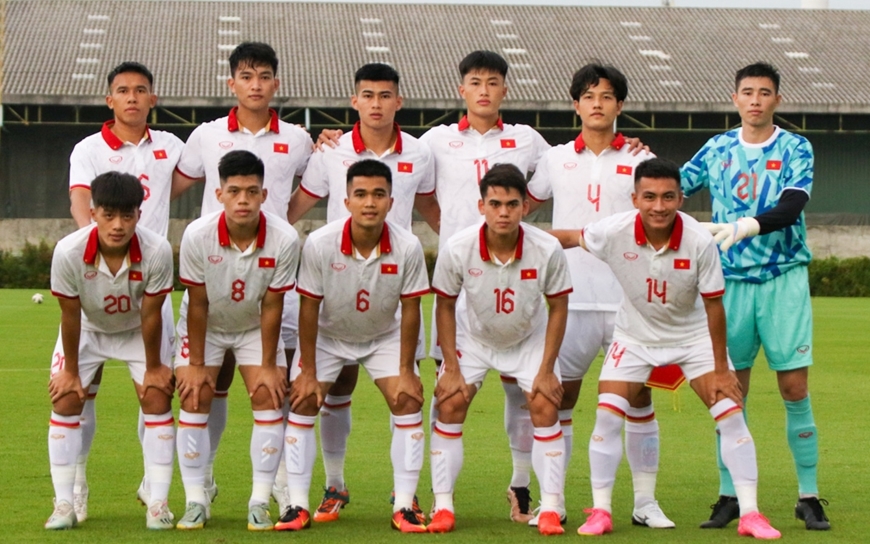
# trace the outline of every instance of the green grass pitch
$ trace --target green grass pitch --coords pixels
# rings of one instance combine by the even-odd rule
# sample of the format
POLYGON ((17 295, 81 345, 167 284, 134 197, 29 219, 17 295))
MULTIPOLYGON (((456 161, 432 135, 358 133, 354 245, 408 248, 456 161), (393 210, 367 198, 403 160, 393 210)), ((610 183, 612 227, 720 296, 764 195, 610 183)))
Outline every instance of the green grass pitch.
MULTIPOLYGON (((1 542, 275 542, 281 540, 363 542, 397 541, 404 539, 450 542, 510 541, 540 538, 533 529, 509 522, 505 492, 511 472, 509 451, 503 429, 503 397, 497 376, 490 376, 472 407, 465 428, 465 464, 456 489, 457 531, 448 535, 403 536, 389 529, 391 484, 388 412, 374 385, 362 374, 353 405, 353 430, 350 440, 346 473, 352 500, 337 523, 318 525, 299 534, 270 533, 258 534, 246 532, 246 506, 250 491, 249 437, 252 425, 249 404, 239 384, 230 392, 230 417, 215 470, 220 493, 213 507, 213 519, 202 532, 153 534, 144 528, 144 509, 133 500, 143 470, 136 430, 137 406, 127 370, 117 362, 108 363, 98 401, 98 430, 89 461, 90 519, 74 532, 49 533, 41 527, 51 510, 52 491, 47 456, 47 421, 50 409, 47 391, 49 361, 59 325, 58 305, 46 291, 44 305, 31 304, 32 290, 0 290, 0 378, 5 388, 0 400, 0 511, 3 515, 1 542)), ((758 364, 748 407, 749 423, 757 444, 760 475, 759 504, 786 542, 870 542, 863 509, 870 504, 867 453, 870 449, 870 420, 864 397, 868 371, 867 342, 870 337, 870 299, 815 299, 815 361, 810 382, 821 447, 820 485, 833 526, 831 533, 810 533, 792 517, 797 485, 784 434, 784 412, 771 371, 758 364)), ((686 385, 678 393, 656 392, 654 397, 662 441, 657 499, 678 527, 674 530, 655 530, 631 526, 631 477, 623 461, 614 495, 615 533, 604 538, 609 542, 737 542, 736 523, 724 530, 699 530, 696 525, 707 517, 717 491, 712 420, 686 385)), ((568 519, 565 538, 579 538, 575 532, 591 502, 588 475, 587 445, 594 418, 598 361, 591 370, 574 417, 574 447, 566 485, 568 519)), ((184 512, 184 498, 177 469, 169 501, 177 516, 184 512)), ((418 488, 424 510, 430 507, 428 461, 418 488)), ((318 458, 312 488, 312 504, 317 505, 323 480, 322 465, 318 458)), ((431 393, 435 367, 431 361, 423 362, 423 377, 428 397, 431 393)))

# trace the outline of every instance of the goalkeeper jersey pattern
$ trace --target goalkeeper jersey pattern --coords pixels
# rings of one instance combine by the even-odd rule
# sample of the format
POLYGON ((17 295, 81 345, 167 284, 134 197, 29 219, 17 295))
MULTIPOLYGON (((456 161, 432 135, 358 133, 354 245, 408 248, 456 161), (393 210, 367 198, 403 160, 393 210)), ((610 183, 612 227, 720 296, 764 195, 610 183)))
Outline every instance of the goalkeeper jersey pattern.
MULTIPOLYGON (((765 142, 756 145, 744 142, 741 128, 712 137, 704 146, 681 170, 682 189, 687 197, 705 187, 710 189, 712 201, 712 222, 717 223, 730 223, 742 217, 755 217, 775 208, 784 189, 801 190, 810 195, 813 181, 813 152, 811 144, 803 137, 775 127, 774 134, 765 142)), ((720 254, 726 279, 757 283, 762 283, 780 275, 795 266, 808 264, 811 259, 811 253, 807 245, 805 216, 802 212, 796 223, 784 229, 742 240, 720 254)))

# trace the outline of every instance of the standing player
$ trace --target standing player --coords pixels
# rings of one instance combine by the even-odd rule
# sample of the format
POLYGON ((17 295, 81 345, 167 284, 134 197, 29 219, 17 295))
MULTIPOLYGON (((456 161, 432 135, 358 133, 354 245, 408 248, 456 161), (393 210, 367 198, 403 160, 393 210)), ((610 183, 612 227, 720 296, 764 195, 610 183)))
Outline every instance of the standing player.
MULTIPOLYGON (((218 165, 220 158, 231 150, 249 150, 262 159, 265 165, 264 187, 269 193, 269 198, 263 204, 263 209, 285 220, 292 189, 293 179, 304 171, 311 152, 311 139, 303 129, 280 120, 276 112, 268 106, 280 86, 277 76, 278 60, 275 51, 266 43, 246 42, 237 46, 229 57, 231 76, 227 84, 238 100, 237 106, 231 109, 228 116, 200 125, 190 136, 183 151, 174 176, 173 199, 197 182, 205 182, 202 205, 202 216, 224 209, 214 195, 220 184, 218 165)), ((233 379, 234 364, 229 354, 217 381, 209 419, 209 429, 211 448, 206 473, 210 500, 214 500, 217 490, 213 475, 214 461, 227 418, 227 394, 233 379)), ((298 299, 294 295, 286 297, 281 331, 288 361, 292 358, 296 343, 298 299)), ((284 504, 285 495, 279 482, 274 494, 281 508, 284 504)), ((183 301, 180 313, 182 317, 187 311, 183 301)), ((179 328, 179 335, 184 336, 186 331, 179 328)))
MULTIPOLYGON (((786 408, 786 432, 797 472, 799 499, 795 507, 795 517, 805 521, 807 530, 828 530, 830 526, 819 497, 817 484, 818 438, 808 391, 808 368, 812 363, 812 317, 807 271, 811 254, 806 242, 806 227, 803 210, 809 199, 813 180, 813 152, 811 144, 804 138, 781 129, 773 124, 774 113, 781 100, 779 89, 780 75, 773 66, 757 63, 737 71, 732 99, 741 117, 741 127, 712 138, 682 169, 682 187, 687 196, 705 187, 709 188, 712 198, 713 223, 710 227, 721 247, 721 258, 728 287, 725 297, 728 320, 728 345, 744 394, 748 394, 752 367, 761 345, 771 369, 776 370, 778 385, 786 408)), ((738 506, 731 475, 720 459, 720 497, 709 520, 702 527, 722 528, 737 516, 738 506)))
POLYGON ((715 241, 697 221, 678 211, 683 201, 679 183, 679 169, 674 163, 661 159, 650 159, 635 167, 635 187, 632 199, 637 210, 616 214, 587 226, 581 231, 556 231, 565 246, 581 246, 610 266, 625 293, 616 318, 614 340, 607 353, 599 382, 599 400, 595 424, 589 444, 590 475, 594 505, 587 520, 577 531, 582 535, 601 535, 612 531, 611 498, 617 469, 622 457, 621 432, 631 400, 640 393, 653 368, 672 363, 679 364, 692 387, 710 411, 720 432, 722 457, 734 476, 741 509, 738 534, 763 539, 775 539, 781 536, 757 510, 757 472, 755 445, 742 415, 740 386, 727 357, 725 313, 721 297, 725 286, 715 241))
POLYGON ((80 422, 87 389, 99 368, 110 358, 125 361, 128 365, 145 419, 145 432, 141 441, 151 499, 146 515, 146 526, 150 529, 171 529, 173 525, 167 502, 172 473, 175 433, 171 404, 172 393, 171 344, 163 333, 161 309, 167 293, 172 292, 173 278, 172 250, 165 239, 147 229, 137 227, 139 212, 145 193, 139 181, 133 175, 109 172, 96 177, 89 185, 94 206, 90 214, 96 225, 84 227, 64 238, 56 246, 52 262, 52 293, 58 298, 62 312, 60 334, 54 350, 49 391, 53 405, 48 440, 52 479, 55 490, 55 510, 44 526, 48 529, 68 529, 77 525, 77 517, 73 505, 77 458, 81 454, 83 434, 80 422))
POLYGON ((352 216, 348 219, 335 221, 312 233, 305 243, 299 272, 300 312, 299 351, 291 371, 291 411, 286 428, 285 462, 291 506, 284 512, 275 529, 297 531, 309 526, 309 489, 316 452, 314 426, 318 411, 330 386, 347 363, 360 364, 366 369, 384 396, 390 409, 393 425, 391 456, 394 471, 392 527, 403 532, 419 533, 427 530, 413 508, 415 492, 423 462, 425 443, 422 421, 423 390, 415 364, 415 355, 420 326, 420 297, 429 291, 425 261, 419 240, 409 231, 386 219, 393 201, 391 194, 393 185, 391 168, 379 161, 367 159, 355 163, 347 169, 345 206, 352 216))
MULTIPOLYGON (((131 174, 141 182, 144 192, 139 224, 166 238, 168 233, 170 192, 173 172, 184 144, 172 133, 150 129, 147 124, 148 115, 157 102, 157 96, 153 91, 153 75, 144 65, 134 62, 124 62, 114 68, 107 77, 109 91, 105 101, 113 114, 113 120, 105 122, 100 132, 86 138, 77 144, 70 156, 69 196, 72 216, 79 229, 91 224, 91 180, 111 170, 131 174)), ((96 428, 95 400, 102 377, 102 366, 99 367, 89 388, 81 419, 82 437, 82 449, 76 464, 76 478, 74 503, 78 522, 87 520, 88 489, 86 473, 87 460, 96 428)), ((172 344, 175 335, 173 310, 170 297, 166 297, 163 310, 163 334, 172 344)), ((146 506, 150 503, 147 477, 143 479, 138 492, 139 500, 146 506)), ((141 442, 145 428, 143 414, 140 409, 139 436, 141 442)))
MULTIPOLYGON (((633 170, 649 154, 637 155, 630 152, 623 136, 615 133, 614 127, 628 92, 627 82, 623 74, 612 66, 588 64, 574 74, 570 89, 574 108, 582 123, 582 131, 574 141, 551 148, 543 156, 528 187, 532 211, 547 199, 553 198, 553 229, 578 229, 594 221, 621 212, 632 210, 633 170)), ((559 351, 559 365, 564 391, 558 416, 566 443, 565 469, 572 455, 572 413, 578 399, 583 378, 601 348, 606 352, 612 340, 615 315, 622 298, 622 291, 616 278, 606 264, 579 248, 572 248, 565 251, 575 290, 569 295, 569 310, 565 338, 559 351)), ((635 407, 631 407, 626 411, 625 444, 635 488, 635 507, 632 517, 633 523, 656 528, 672 528, 674 524, 662 511, 655 500, 655 489, 658 466, 659 437, 649 388, 644 387, 635 407)))
POLYGON ((207 426, 215 385, 226 351, 232 351, 250 396, 254 419, 250 450, 253 469, 253 490, 248 506, 248 529, 254 531, 272 530, 268 504, 282 452, 282 409, 286 387, 286 362, 281 335, 281 321, 284 293, 293 290, 299 250, 297 232, 280 217, 260 210, 269 193, 264 186, 264 163, 251 152, 238 150, 223 155, 218 164, 221 185, 216 194, 225 211, 210 214, 191 223, 183 235, 180 256, 180 279, 188 287, 189 299, 187 316, 182 315, 179 327, 189 331, 179 342, 175 362, 181 406, 179 421, 179 462, 186 495, 187 510, 177 525, 177 529, 202 529, 207 519, 210 501, 205 490, 207 481, 206 465, 210 448, 207 426))
MULTIPOLYGON (((412 214, 414 207, 437 234, 439 228, 440 210, 436 199, 432 158, 428 147, 409 134, 402 132, 394 119, 404 100, 399 92, 399 73, 387 64, 373 63, 358 68, 354 78, 355 91, 350 104, 360 115, 351 132, 340 137, 336 147, 324 147, 312 156, 304 176, 291 198, 288 219, 293 225, 322 198, 328 198, 327 221, 333 222, 350 215, 341 196, 347 194, 347 172, 349 166, 362 159, 377 159, 389 167, 392 174, 392 205, 387 216, 391 222, 409 231, 412 227, 412 214)), ((335 379, 322 405, 320 431, 326 477, 325 494, 313 517, 316 522, 336 521, 339 517, 339 512, 350 500, 344 476, 344 466, 348 439, 351 428, 351 396, 357 382, 359 367, 353 359, 335 379)), ((425 339, 421 327, 416 359, 425 359, 425 339)))
POLYGON ((471 226, 452 236, 440 253, 433 281, 433 289, 438 295, 437 318, 443 357, 435 393, 439 407, 431 442, 432 485, 435 496, 434 514, 428 528, 433 533, 454 531, 455 525, 453 491, 463 460, 462 428, 470 404, 489 368, 514 378, 524 392, 534 427, 532 461, 541 489, 541 511, 538 521, 539 533, 549 535, 563 533, 559 510, 563 501, 565 444, 557 415, 562 393, 556 359, 565 329, 571 285, 564 253, 555 238, 520 221, 528 211, 525 176, 516 166, 501 163, 492 167, 481 179, 479 210, 486 220, 482 226, 471 226), (465 304, 457 304, 456 298, 464 299, 465 304))

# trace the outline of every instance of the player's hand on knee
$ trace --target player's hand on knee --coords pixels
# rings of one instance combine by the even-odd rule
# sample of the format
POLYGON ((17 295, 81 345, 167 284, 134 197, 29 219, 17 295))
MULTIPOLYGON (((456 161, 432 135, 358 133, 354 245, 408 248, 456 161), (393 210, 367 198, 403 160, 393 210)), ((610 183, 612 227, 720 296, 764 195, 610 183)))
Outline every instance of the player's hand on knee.
POLYGON ((275 367, 261 367, 254 382, 249 388, 249 397, 253 398, 260 387, 265 388, 271 398, 274 409, 281 409, 284 401, 287 386, 285 377, 286 371, 283 367, 273 366, 275 367))
POLYGON ((290 410, 295 412, 302 404, 312 396, 316 397, 316 409, 320 409, 324 401, 323 392, 315 375, 303 371, 290 385, 290 410))
POLYGON ((168 366, 160 365, 158 368, 146 369, 143 380, 141 391, 140 400, 143 400, 147 392, 148 388, 153 388, 163 393, 171 398, 174 392, 174 380, 172 371, 168 366))
POLYGON ((198 410, 202 387, 207 386, 214 390, 215 386, 214 380, 204 365, 188 365, 183 373, 179 375, 177 388, 179 393, 179 398, 182 403, 186 402, 188 398, 191 398, 193 405, 192 410, 198 410))
POLYGON ((730 399, 742 408, 743 402, 743 392, 739 381, 733 371, 728 371, 723 373, 714 373, 713 382, 713 389, 710 393, 709 404, 711 406, 716 403, 720 395, 730 399))
POLYGON ((625 141, 626 145, 628 145, 628 150, 634 157, 643 151, 647 154, 649 154, 650 150, 649 146, 643 144, 639 138, 633 137, 635 138, 626 138, 625 141))
POLYGON ((561 405, 564 390, 561 383, 554 373, 550 372, 542 374, 538 374, 533 381, 531 395, 534 399, 538 394, 542 395, 557 407, 561 405))
POLYGON ((758 235, 760 231, 760 226, 757 220, 751 217, 743 217, 732 223, 700 223, 705 227, 713 234, 714 239, 722 251, 726 251, 734 244, 746 238, 758 235))
POLYGON ((391 403, 395 406, 399 406, 400 402, 400 397, 404 394, 421 405, 424 403, 423 390, 423 385, 418 375, 412 373, 400 374, 396 385, 391 403))
POLYGON ((339 129, 335 130, 323 129, 317 140, 313 145, 314 151, 321 151, 325 145, 333 149, 339 145, 339 138, 343 135, 343 131, 339 129))
POLYGON ((470 401, 470 394, 464 378, 458 369, 452 370, 447 370, 442 363, 442 371, 438 379, 435 390, 437 405, 458 393, 463 395, 466 403, 470 401))
POLYGON ((56 403, 65 396, 69 394, 75 394, 82 405, 86 401, 86 394, 81 384, 79 376, 62 370, 50 378, 49 387, 50 399, 53 404, 56 403))

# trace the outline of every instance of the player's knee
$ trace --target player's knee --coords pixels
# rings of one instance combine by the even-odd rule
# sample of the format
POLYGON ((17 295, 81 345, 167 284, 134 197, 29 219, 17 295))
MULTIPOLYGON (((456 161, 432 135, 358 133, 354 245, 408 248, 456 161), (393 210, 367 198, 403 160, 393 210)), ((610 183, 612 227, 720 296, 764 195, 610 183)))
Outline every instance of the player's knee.
POLYGON ((67 416, 80 415, 84 408, 84 403, 80 401, 79 397, 75 393, 70 393, 65 395, 52 404, 52 409, 57 415, 67 416))
POLYGON ((319 412, 319 408, 316 395, 312 395, 300 400, 296 407, 292 409, 292 413, 304 416, 316 416, 319 412))
POLYGON ((808 386, 806 374, 790 372, 788 373, 778 373, 778 379, 781 395, 784 400, 793 402, 802 400, 808 396, 808 386))
POLYGON ((422 409, 422 403, 415 399, 405 394, 401 394, 395 403, 391 398, 387 400, 390 410, 393 415, 408 415, 420 412, 422 409))
POLYGON ((153 388, 149 388, 144 392, 144 396, 140 399, 140 403, 143 413, 148 414, 165 414, 171 410, 171 397, 164 392, 153 388))
POLYGON ((463 423, 465 419, 469 405, 461 394, 456 394, 437 404, 438 414, 438 420, 444 423, 463 423))
POLYGON ((537 427, 542 427, 555 425, 558 421, 558 406, 556 405, 543 395, 539 394, 529 402, 530 413, 533 425, 537 427))
POLYGON ((633 408, 644 408, 650 406, 652 403, 652 399, 651 388, 644 386, 637 395, 630 399, 630 406, 633 408))

